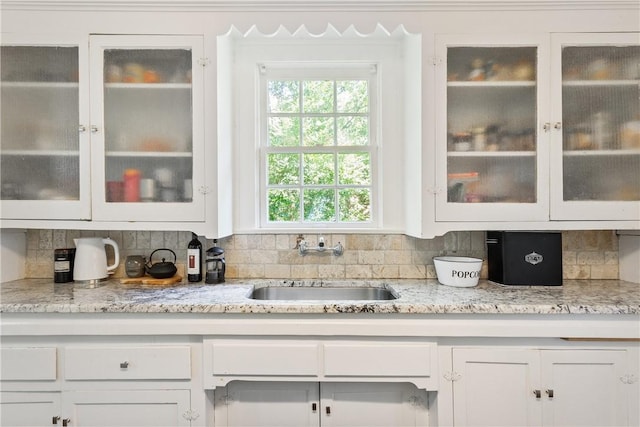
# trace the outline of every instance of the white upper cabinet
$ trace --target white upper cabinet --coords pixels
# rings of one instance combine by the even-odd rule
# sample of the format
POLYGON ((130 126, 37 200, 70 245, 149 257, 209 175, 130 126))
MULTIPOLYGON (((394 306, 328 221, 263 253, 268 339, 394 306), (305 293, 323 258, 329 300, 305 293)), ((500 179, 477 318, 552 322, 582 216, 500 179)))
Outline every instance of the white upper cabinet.
POLYGON ((204 219, 204 193, 197 190, 204 186, 203 103, 203 67, 196 62, 203 57, 203 38, 198 36, 97 36, 90 36, 92 164, 93 198, 93 218, 97 220, 134 221, 196 221, 204 219))
POLYGON ((519 37, 470 35, 436 36, 436 57, 443 62, 436 69, 437 86, 436 151, 436 220, 441 221, 511 221, 516 218, 520 221, 540 221, 548 218, 548 142, 542 123, 545 112, 544 102, 548 84, 548 42, 544 35, 519 37))
POLYGON ((89 159, 90 155, 87 106, 80 108, 81 103, 86 103, 88 96, 87 37, 22 37, 18 39, 9 35, 3 35, 3 45, 0 49, 2 67, 1 78, 1 119, 0 154, 2 219, 87 219, 91 217, 90 198, 89 159))
POLYGON ((436 37, 436 56, 442 63, 436 66, 437 110, 436 125, 436 222, 460 221, 493 222, 537 223, 559 221, 637 221, 640 216, 640 38, 636 33, 598 34, 567 34, 512 37, 504 35, 444 35, 436 37))
POLYGON ((93 35, 72 39, 48 38, 46 42, 32 38, 3 37, 2 56, 2 219, 87 220, 106 222, 192 222, 205 220, 204 73, 201 64, 204 46, 202 36, 168 36, 93 35))
POLYGON ((552 36, 552 93, 560 95, 552 98, 551 183, 551 215, 553 219, 640 220, 640 36, 637 32, 612 34, 560 34, 552 36))

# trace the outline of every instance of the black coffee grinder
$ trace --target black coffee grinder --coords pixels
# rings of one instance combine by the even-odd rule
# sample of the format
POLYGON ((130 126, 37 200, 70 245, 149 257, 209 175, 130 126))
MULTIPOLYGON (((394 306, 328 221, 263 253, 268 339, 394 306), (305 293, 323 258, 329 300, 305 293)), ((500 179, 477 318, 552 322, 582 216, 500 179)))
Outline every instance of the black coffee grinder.
POLYGON ((222 283, 226 280, 224 278, 226 265, 224 255, 224 249, 217 246, 217 240, 214 239, 214 246, 206 251, 206 270, 205 283, 212 284, 222 283))

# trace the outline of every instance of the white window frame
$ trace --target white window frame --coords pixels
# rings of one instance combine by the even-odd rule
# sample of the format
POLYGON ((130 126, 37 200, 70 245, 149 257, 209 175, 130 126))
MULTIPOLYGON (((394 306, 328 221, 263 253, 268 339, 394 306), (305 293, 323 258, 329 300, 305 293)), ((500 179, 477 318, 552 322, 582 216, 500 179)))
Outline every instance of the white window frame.
POLYGON ((303 25, 293 33, 281 26, 275 33, 264 34, 254 27, 243 33, 234 27, 226 34, 218 37, 218 147, 231 149, 232 165, 218 164, 222 171, 228 170, 231 183, 229 202, 233 204, 233 234, 248 234, 278 232, 299 233, 405 233, 420 215, 421 195, 413 192, 420 188, 421 176, 417 167, 421 161, 421 137, 420 124, 421 110, 422 77, 421 70, 421 36, 407 33, 401 26, 391 33, 379 25, 372 34, 360 34, 351 26, 341 33, 329 24, 324 34, 311 34, 303 25), (277 63, 322 64, 350 64, 356 66, 376 64, 377 74, 377 107, 375 116, 376 128, 371 131, 375 135, 377 146, 372 172, 376 174, 374 190, 377 202, 376 211, 371 213, 376 222, 360 223, 349 223, 339 227, 334 223, 263 223, 261 215, 261 203, 262 198, 261 182, 263 171, 260 147, 260 95, 260 65, 277 63), (411 144, 412 149, 407 151, 407 144, 411 144))
MULTIPOLYGON (((281 63, 259 64, 260 82, 260 91, 259 95, 260 109, 260 222, 262 228, 286 229, 317 226, 339 228, 366 228, 377 227, 379 213, 378 180, 378 124, 377 113, 378 83, 377 64, 329 63, 314 63, 280 62, 281 63), (289 151, 293 149, 301 154, 322 152, 336 154, 336 163, 338 153, 356 152, 368 152, 370 156, 370 178, 371 182, 368 187, 371 191, 371 215, 369 221, 353 222, 341 222, 337 217, 335 222, 329 221, 320 222, 308 221, 275 222, 268 219, 268 198, 267 193, 268 185, 267 154, 282 151, 289 151), (293 147, 273 148, 268 145, 268 114, 267 83, 271 80, 293 80, 297 81, 312 80, 366 80, 368 84, 368 105, 369 141, 368 145, 344 147, 335 145, 319 147, 293 147)), ((300 189, 305 187, 301 181, 300 189)), ((336 182, 337 188, 341 186, 336 182)), ((304 206, 300 206, 301 212, 304 206)))

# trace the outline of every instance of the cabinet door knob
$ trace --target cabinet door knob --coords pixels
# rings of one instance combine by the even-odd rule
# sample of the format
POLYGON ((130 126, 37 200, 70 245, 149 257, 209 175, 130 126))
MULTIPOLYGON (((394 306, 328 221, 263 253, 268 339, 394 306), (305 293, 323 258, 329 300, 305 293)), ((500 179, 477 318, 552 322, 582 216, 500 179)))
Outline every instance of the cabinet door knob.
POLYGON ((91 128, 91 133, 97 133, 98 131, 98 127, 95 125, 91 125, 90 130, 91 128))
POLYGON ((551 127, 550 123, 546 122, 545 124, 544 122, 543 129, 546 133, 547 132, 549 131, 551 127))
POLYGON ((86 131, 86 126, 82 125, 79 125, 78 130, 81 134, 82 133, 86 131))
POLYGON ((331 414, 331 410, 330 406, 326 406, 325 411, 326 411, 326 415, 330 415, 331 414))
POLYGON ((315 412, 317 411, 317 403, 312 403, 312 411, 315 412))
POLYGON ((67 427, 71 422, 72 421, 68 418, 62 420, 62 425, 63 427, 67 427))
POLYGON ((53 416, 52 419, 52 423, 53 425, 57 425, 58 421, 59 419, 60 421, 60 416, 53 416))
POLYGON ((537 399, 541 398, 541 391, 539 390, 533 390, 533 393, 537 399))
POLYGON ((553 398, 554 396, 554 390, 552 389, 548 389, 544 392, 548 395, 549 398, 553 398))
POLYGON ((129 362, 127 361, 125 361, 120 363, 120 368, 123 369, 127 369, 129 365, 129 362))
POLYGON ((562 128, 562 124, 561 122, 557 122, 554 124, 554 128, 557 130, 560 130, 562 128))

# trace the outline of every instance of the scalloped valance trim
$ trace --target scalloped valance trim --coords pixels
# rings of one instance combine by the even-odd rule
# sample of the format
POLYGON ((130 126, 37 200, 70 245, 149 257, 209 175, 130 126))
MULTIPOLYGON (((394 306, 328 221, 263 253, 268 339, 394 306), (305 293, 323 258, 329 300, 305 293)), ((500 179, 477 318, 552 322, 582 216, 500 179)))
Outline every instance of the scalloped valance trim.
POLYGON ((351 25, 343 31, 339 30, 331 24, 328 24, 325 30, 321 33, 313 33, 303 24, 293 31, 291 31, 281 24, 276 31, 269 33, 264 33, 255 25, 244 32, 240 31, 237 27, 232 25, 229 31, 220 37, 229 37, 230 39, 257 40, 303 40, 307 41, 311 39, 315 40, 320 39, 324 40, 351 39, 401 39, 410 35, 402 24, 398 26, 392 31, 387 30, 382 24, 378 23, 373 31, 369 33, 363 33, 357 30, 355 26, 351 25))

